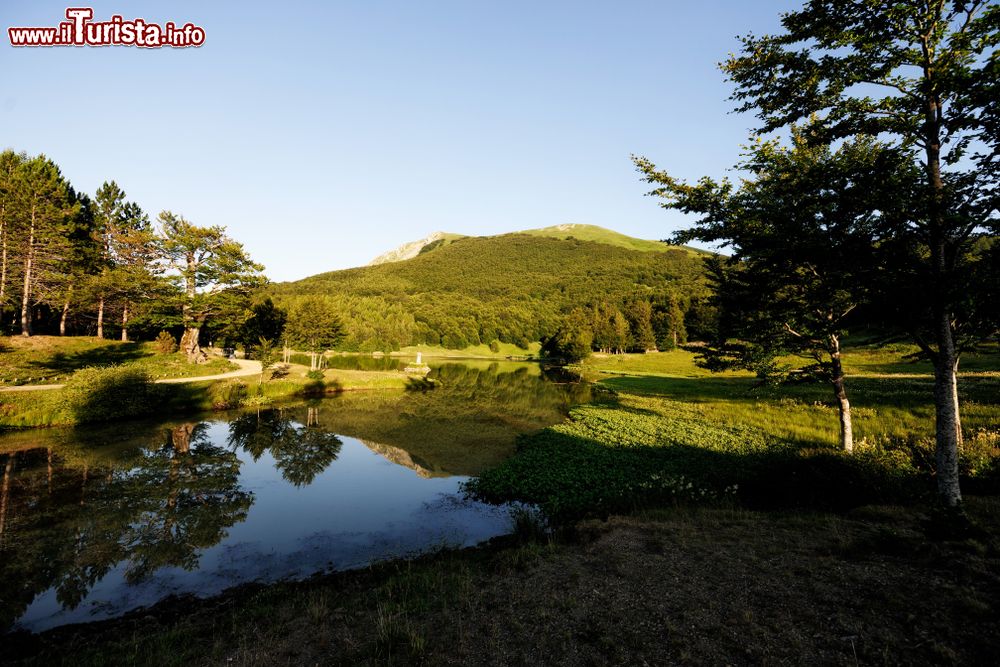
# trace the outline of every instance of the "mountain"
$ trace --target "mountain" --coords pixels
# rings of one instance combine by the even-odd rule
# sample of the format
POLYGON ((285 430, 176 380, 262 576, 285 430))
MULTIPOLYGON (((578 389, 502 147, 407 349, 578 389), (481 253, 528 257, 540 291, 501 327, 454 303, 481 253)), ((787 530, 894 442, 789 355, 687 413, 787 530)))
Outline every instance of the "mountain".
POLYGON ((369 262, 369 266, 408 260, 427 250, 442 246, 453 240, 464 237, 462 235, 443 232, 438 231, 416 241, 406 243, 380 255, 369 262))
MULTIPOLYGON (((664 242, 641 239, 625 235, 618 232, 594 225, 568 223, 542 228, 519 231, 515 233, 541 237, 548 237, 566 240, 575 240, 591 241, 639 251, 664 252, 669 246, 664 242)), ((422 239, 406 243, 378 256, 370 262, 368 266, 411 259, 419 254, 429 252, 466 236, 442 232, 435 232, 422 239)), ((696 254, 706 254, 703 250, 684 247, 689 251, 696 254)))
POLYGON ((323 295, 339 310, 349 334, 341 349, 360 351, 391 350, 417 343, 457 348, 497 341, 525 346, 553 334, 566 314, 578 307, 605 303, 626 311, 637 298, 656 304, 675 299, 684 310, 707 293, 701 254, 686 248, 635 239, 597 227, 559 227, 487 237, 442 237, 421 245, 411 258, 321 274, 293 282, 270 285, 267 292, 284 308, 306 296, 323 295), (601 241, 580 239, 577 234, 598 237, 601 241))
POLYGON ((599 226, 580 224, 562 224, 539 229, 527 230, 518 233, 563 239, 575 239, 600 243, 641 251, 664 252, 669 246, 661 241, 653 241, 631 237, 599 226))

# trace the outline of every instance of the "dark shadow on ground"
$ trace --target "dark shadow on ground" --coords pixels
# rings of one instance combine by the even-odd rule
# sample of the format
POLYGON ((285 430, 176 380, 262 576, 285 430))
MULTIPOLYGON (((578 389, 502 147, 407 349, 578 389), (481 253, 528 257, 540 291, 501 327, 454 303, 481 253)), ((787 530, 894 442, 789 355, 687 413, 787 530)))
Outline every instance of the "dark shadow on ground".
POLYGON ((28 366, 43 371, 49 371, 59 374, 68 374, 87 367, 118 365, 138 360, 152 354, 144 351, 139 343, 110 343, 106 346, 69 354, 56 352, 43 361, 28 361, 28 366))

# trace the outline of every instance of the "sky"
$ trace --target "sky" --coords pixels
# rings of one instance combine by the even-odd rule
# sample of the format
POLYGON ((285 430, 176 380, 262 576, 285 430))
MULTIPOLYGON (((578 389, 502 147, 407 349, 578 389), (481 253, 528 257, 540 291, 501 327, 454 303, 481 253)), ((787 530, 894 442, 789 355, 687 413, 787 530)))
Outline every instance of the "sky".
POLYGON ((382 252, 435 231, 487 235, 567 223, 595 224, 640 238, 663 239, 686 224, 683 215, 660 208, 631 164, 630 154, 645 155, 676 177, 726 176, 755 124, 753 116, 732 113, 731 88, 716 65, 738 48, 737 35, 778 31, 780 13, 802 4, 784 0, 631 1, 325 1, 244 2, 183 0, 91 2, 96 21, 119 14, 152 22, 193 23, 205 29, 205 43, 199 48, 72 47, 12 48, 5 33, 9 26, 54 26, 65 19, 66 4, 42 0, 2 0, 0 10, 0 147, 50 156, 77 190, 93 194, 105 180, 114 180, 153 217, 168 209, 199 225, 224 225, 276 282, 364 264, 382 252))

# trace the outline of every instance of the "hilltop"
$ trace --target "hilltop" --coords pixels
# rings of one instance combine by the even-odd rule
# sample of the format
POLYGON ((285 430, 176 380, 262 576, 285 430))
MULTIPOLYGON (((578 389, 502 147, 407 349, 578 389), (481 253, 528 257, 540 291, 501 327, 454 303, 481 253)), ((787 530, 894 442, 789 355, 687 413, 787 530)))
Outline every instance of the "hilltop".
MULTIPOLYGON (((567 223, 536 229, 523 230, 514 233, 542 237, 548 237, 566 240, 577 240, 590 241, 639 251, 656 252, 663 252, 670 246, 664 242, 636 238, 608 229, 594 225, 567 223)), ((405 243, 374 258, 368 266, 407 260, 448 244, 460 238, 469 238, 465 235, 438 231, 418 240, 405 243)), ((694 254, 705 254, 705 251, 684 247, 694 254)))
POLYGON ((299 280, 270 286, 267 291, 282 306, 309 295, 321 295, 333 301, 345 317, 350 335, 343 348, 358 351, 391 350, 413 344, 425 344, 456 348, 499 341, 524 347, 553 333, 562 317, 575 307, 600 302, 619 304, 637 298, 656 300, 672 294, 686 304, 705 294, 702 254, 689 249, 628 237, 600 227, 564 226, 486 237, 439 236, 417 249, 408 259, 325 273, 299 280))

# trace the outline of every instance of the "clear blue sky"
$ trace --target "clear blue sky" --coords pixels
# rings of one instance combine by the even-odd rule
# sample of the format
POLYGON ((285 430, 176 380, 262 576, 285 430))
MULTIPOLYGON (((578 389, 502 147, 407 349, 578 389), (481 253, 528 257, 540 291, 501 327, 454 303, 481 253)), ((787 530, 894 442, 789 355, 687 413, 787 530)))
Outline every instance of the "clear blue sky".
POLYGON ((204 27, 208 37, 202 48, 145 50, 127 47, 11 48, 6 35, 7 26, 57 25, 68 5, 47 0, 4 0, 0 8, 3 37, 0 49, 0 146, 50 155, 78 190, 93 193, 105 179, 114 179, 153 216, 168 208, 201 225, 223 224, 278 281, 361 264, 387 249, 437 230, 481 235, 574 222, 600 225, 642 238, 663 238, 678 226, 680 218, 659 208, 631 166, 630 153, 643 154, 678 176, 722 175, 735 161, 755 119, 730 113, 729 87, 715 65, 737 47, 736 34, 777 30, 779 13, 802 4, 790 1, 706 0, 702 2, 609 0, 605 2, 481 1, 227 2, 223 1, 93 2, 96 20, 116 13, 162 23, 190 21, 204 27))

